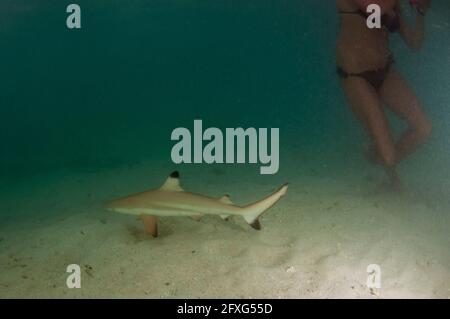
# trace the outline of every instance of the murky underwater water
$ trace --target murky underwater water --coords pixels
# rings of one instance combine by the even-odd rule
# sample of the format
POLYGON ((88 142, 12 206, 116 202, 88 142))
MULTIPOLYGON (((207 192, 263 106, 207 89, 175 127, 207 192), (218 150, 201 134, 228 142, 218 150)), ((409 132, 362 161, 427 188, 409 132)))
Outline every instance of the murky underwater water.
MULTIPOLYGON (((104 296, 171 297, 371 297, 364 285, 368 261, 376 259, 387 267, 386 297, 448 297, 450 278, 448 247, 450 167, 448 109, 450 86, 449 3, 435 0, 427 21, 426 47, 418 54, 411 53, 396 35, 391 39, 397 67, 420 97, 433 123, 433 134, 429 142, 399 168, 408 190, 399 196, 376 191, 385 179, 382 170, 365 162, 362 146, 368 139, 347 106, 335 72, 335 44, 339 23, 334 2, 309 0, 300 1, 197 1, 189 0, 77 1, 82 10, 82 29, 72 31, 66 27, 66 4, 58 1, 3 1, 0 5, 0 192, 0 246, 1 256, 0 297, 100 297, 104 296), (180 170, 186 188, 216 196, 229 192, 241 204, 261 198, 286 181, 291 183, 287 197, 263 218, 264 230, 256 234, 244 224, 222 226, 222 220, 207 219, 198 224, 173 218, 162 222, 162 239, 158 242, 147 238, 132 217, 107 214, 100 205, 106 200, 160 185, 174 169, 180 170), (193 130, 194 119, 201 119, 205 128, 272 127, 280 128, 279 172, 274 175, 259 175, 259 164, 175 165, 171 159, 171 131, 180 126, 193 130), (80 263, 87 275, 89 287, 78 293, 64 287, 66 263, 80 263), (216 274, 219 288, 203 288, 203 281, 216 274), (101 285, 117 271, 124 273, 121 279, 101 285), (136 263, 147 266, 148 274, 133 272, 136 263), (196 277, 194 269, 203 268, 205 277, 196 277), (185 273, 173 263, 180 256, 185 273), (259 277, 268 279, 266 284, 252 285, 259 277), (222 267, 211 267, 220 255, 222 267), (414 281, 424 271, 430 278, 414 281), (150 274, 161 273, 146 284, 150 274), (161 262, 148 266, 157 256, 161 262), (27 270, 36 266, 35 276, 27 270), (142 257, 142 250, 153 256, 142 257), (109 238, 112 246, 103 244, 109 238)), ((396 132, 404 126, 394 120, 396 132)))

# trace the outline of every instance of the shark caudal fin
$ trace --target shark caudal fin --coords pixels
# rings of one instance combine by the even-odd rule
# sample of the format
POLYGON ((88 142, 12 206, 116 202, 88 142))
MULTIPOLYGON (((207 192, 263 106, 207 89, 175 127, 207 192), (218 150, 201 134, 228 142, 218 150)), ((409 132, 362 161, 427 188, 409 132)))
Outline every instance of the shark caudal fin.
POLYGON ((286 194, 288 188, 288 184, 284 184, 283 186, 279 188, 276 192, 257 202, 253 204, 243 207, 243 212, 242 216, 251 227, 257 230, 261 230, 261 226, 259 220, 260 215, 273 206, 280 198, 286 194))

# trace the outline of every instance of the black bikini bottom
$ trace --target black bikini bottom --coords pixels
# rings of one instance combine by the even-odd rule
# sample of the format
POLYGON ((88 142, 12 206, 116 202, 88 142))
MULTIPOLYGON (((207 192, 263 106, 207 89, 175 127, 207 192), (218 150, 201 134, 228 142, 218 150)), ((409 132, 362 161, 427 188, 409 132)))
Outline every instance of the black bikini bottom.
POLYGON ((350 77, 360 77, 364 79, 373 86, 375 90, 379 91, 383 84, 387 76, 391 69, 393 63, 395 62, 393 57, 390 56, 387 63, 384 67, 379 69, 366 71, 359 73, 351 73, 347 72, 340 67, 337 68, 337 72, 340 78, 344 79, 350 77))

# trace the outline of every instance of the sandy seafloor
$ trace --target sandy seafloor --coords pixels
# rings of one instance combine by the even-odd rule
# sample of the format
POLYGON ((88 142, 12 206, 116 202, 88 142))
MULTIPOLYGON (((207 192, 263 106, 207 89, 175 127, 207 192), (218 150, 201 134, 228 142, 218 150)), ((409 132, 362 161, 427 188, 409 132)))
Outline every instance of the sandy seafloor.
POLYGON ((448 298, 450 294, 450 236, 450 202, 442 185, 435 189, 428 182, 432 180, 419 157, 403 171, 422 172, 408 178, 406 190, 400 194, 380 190, 383 178, 378 169, 369 167, 361 160, 350 159, 339 168, 328 159, 316 159, 309 164, 301 161, 284 162, 287 167, 274 176, 259 176, 257 166, 180 166, 184 189, 214 196, 229 193, 236 204, 245 204, 263 197, 285 182, 290 182, 289 194, 262 217, 263 231, 254 231, 240 218, 226 222, 215 216, 206 216, 199 222, 186 218, 165 218, 160 221, 160 238, 148 238, 138 220, 132 216, 108 212, 101 209, 101 203, 112 198, 158 186, 175 167, 166 161, 96 171, 74 172, 61 171, 2 184, 1 197, 2 221, 0 231, 0 297, 91 298, 95 297, 192 298, 448 298), (381 265, 382 287, 371 292, 366 286, 366 267, 373 263, 381 265), (65 284, 67 264, 78 263, 82 269, 81 289, 68 289, 65 284))

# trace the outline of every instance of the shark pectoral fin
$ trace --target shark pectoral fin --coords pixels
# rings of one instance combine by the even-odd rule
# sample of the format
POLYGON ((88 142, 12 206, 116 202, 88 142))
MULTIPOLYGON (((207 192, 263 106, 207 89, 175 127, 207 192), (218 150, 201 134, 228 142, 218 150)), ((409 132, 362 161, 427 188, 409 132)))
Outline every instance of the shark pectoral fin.
POLYGON ((226 221, 229 221, 230 215, 220 215, 221 218, 226 221))
POLYGON ((200 215, 192 215, 189 217, 195 221, 199 222, 201 220, 202 216, 203 215, 198 214, 200 215))
POLYGON ((142 214, 140 217, 141 220, 144 225, 145 229, 148 234, 152 235, 152 237, 157 237, 158 235, 157 221, 157 217, 149 215, 142 214))

